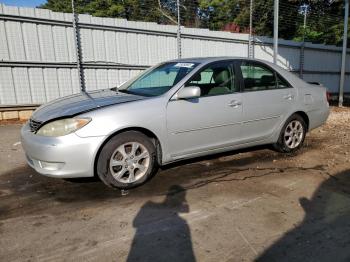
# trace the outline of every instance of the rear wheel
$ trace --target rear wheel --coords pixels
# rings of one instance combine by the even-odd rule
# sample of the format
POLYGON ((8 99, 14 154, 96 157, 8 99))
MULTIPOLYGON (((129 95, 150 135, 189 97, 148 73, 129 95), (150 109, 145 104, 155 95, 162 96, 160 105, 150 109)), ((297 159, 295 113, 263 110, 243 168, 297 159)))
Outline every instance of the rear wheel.
POLYGON ((110 140, 102 149, 97 161, 97 174, 104 183, 109 186, 121 189, 129 189, 143 184, 156 173, 157 168, 156 151, 155 147, 151 140, 145 135, 139 132, 133 131, 129 131, 117 135, 110 140))
POLYGON ((290 117, 286 122, 281 131, 279 139, 273 146, 277 151, 285 153, 292 153, 298 151, 303 145, 307 129, 306 124, 303 118, 299 115, 295 114, 290 117))

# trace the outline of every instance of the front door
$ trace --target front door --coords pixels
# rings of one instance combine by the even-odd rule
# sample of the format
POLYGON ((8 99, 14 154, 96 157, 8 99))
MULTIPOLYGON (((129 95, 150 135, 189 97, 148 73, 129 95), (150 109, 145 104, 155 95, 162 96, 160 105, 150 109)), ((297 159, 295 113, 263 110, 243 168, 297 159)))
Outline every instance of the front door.
POLYGON ((242 112, 242 98, 238 88, 239 84, 231 62, 221 62, 209 65, 196 74, 187 82, 183 88, 187 86, 198 86, 201 90, 201 96, 197 98, 185 100, 170 100, 167 107, 167 128, 170 153, 173 158, 180 158, 184 156, 209 151, 236 144, 240 139, 242 112))

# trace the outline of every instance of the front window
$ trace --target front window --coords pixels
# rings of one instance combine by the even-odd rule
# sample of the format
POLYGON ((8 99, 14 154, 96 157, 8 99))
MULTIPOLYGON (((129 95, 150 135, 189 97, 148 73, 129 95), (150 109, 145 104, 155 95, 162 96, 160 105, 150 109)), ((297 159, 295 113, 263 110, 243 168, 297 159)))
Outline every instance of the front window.
POLYGON ((234 71, 231 62, 220 62, 211 65, 205 68, 201 71, 195 74, 189 81, 185 86, 198 86, 201 90, 201 95, 202 97, 206 96, 210 96, 230 94, 238 91, 238 87, 236 84, 234 71))
POLYGON ((145 96, 156 96, 164 94, 168 91, 181 80, 196 67, 199 63, 177 62, 169 62, 171 63, 166 63, 149 70, 145 72, 140 76, 126 83, 118 89, 122 92, 145 96))

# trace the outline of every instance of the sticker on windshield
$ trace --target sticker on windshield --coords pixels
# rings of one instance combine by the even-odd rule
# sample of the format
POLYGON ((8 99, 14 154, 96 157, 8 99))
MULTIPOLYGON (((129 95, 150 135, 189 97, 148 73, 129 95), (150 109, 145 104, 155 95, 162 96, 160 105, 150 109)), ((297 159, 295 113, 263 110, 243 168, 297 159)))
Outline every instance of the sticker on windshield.
POLYGON ((187 68, 191 68, 195 65, 192 63, 179 63, 175 64, 175 67, 182 67, 187 68))

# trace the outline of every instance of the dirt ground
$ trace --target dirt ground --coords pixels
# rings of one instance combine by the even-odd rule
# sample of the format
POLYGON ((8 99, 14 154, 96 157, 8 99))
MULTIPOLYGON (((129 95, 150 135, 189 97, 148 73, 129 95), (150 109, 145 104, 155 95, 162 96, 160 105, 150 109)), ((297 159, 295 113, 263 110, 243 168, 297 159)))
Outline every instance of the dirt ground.
POLYGON ((0 261, 254 261, 350 261, 350 108, 332 108, 332 113, 326 125, 308 134, 305 147, 295 156, 282 155, 263 147, 223 154, 172 165, 159 172, 149 183, 122 196, 120 192, 106 187, 99 181, 92 179, 82 179, 71 181, 49 178, 37 174, 26 165, 19 139, 20 125, 0 125, 0 261))

